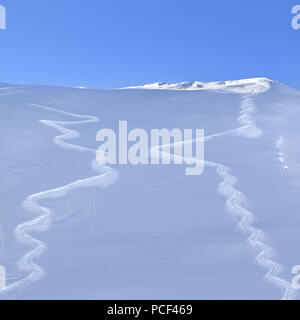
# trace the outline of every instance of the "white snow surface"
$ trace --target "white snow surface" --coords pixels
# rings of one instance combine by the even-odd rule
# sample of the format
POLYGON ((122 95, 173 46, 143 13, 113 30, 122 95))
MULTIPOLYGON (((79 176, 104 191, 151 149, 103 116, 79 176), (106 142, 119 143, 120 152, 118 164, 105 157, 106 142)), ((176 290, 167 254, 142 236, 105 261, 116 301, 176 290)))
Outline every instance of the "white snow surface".
POLYGON ((135 87, 125 90, 105 90, 0 84, 0 177, 0 264, 7 271, 6 288, 0 289, 0 299, 299 299, 299 292, 291 286, 292 268, 300 263, 298 244, 300 240, 300 179, 299 150, 300 93, 278 82, 263 78, 209 83, 199 82, 184 82, 177 84, 157 84, 135 87), (97 147, 96 136, 98 130, 104 128, 117 129, 119 120, 127 120, 130 128, 205 129, 205 170, 201 176, 185 176, 183 166, 174 165, 138 166, 129 165, 99 166, 95 160, 97 147), (156 90, 135 90, 131 89, 160 89, 156 90))

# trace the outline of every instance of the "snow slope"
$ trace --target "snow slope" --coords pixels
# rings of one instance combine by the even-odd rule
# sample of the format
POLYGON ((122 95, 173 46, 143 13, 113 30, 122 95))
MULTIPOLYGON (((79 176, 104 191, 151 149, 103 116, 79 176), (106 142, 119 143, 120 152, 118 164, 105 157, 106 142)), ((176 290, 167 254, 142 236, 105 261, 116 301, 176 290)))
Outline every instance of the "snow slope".
POLYGON ((161 83, 115 90, 105 90, 0 84, 0 128, 2 138, 0 142, 1 180, 0 205, 0 264, 7 269, 7 288, 0 290, 0 298, 7 299, 215 299, 299 299, 299 293, 291 287, 292 267, 300 263, 297 245, 299 239, 300 215, 299 179, 300 173, 298 145, 300 112, 300 93, 277 82, 264 78, 208 83, 201 82, 161 83), (205 172, 199 176, 185 176, 183 166, 143 166, 121 165, 100 167, 95 161, 96 133, 101 128, 117 129, 119 120, 127 120, 129 127, 149 130, 153 128, 205 128, 205 172))

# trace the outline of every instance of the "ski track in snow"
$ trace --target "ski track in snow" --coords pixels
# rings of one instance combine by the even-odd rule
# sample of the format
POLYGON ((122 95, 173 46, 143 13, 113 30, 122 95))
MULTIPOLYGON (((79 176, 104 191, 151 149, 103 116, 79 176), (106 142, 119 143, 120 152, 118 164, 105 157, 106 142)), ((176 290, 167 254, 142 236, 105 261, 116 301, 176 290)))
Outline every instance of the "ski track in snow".
POLYGON ((284 294, 282 298, 284 300, 289 300, 294 298, 295 294, 294 290, 289 282, 280 277, 283 267, 278 263, 273 260, 274 254, 274 250, 265 242, 266 236, 263 231, 253 226, 255 220, 255 216, 243 206, 246 201, 246 199, 243 193, 235 188, 238 181, 236 177, 230 174, 230 170, 226 167, 222 165, 214 163, 207 163, 211 166, 216 167, 218 175, 225 179, 219 184, 219 189, 222 194, 227 197, 226 206, 229 211, 240 218, 238 226, 241 231, 250 234, 248 241, 251 247, 260 251, 260 252, 256 258, 257 263, 268 270, 265 278, 272 283, 276 285, 283 290, 284 294))
MULTIPOLYGON (((243 193, 233 187, 237 184, 237 178, 230 174, 228 168, 222 165, 214 164, 217 168, 217 173, 225 180, 219 185, 219 189, 222 194, 228 197, 226 204, 229 211, 240 217, 240 222, 237 224, 240 230, 249 234, 248 241, 251 247, 260 251, 260 252, 256 258, 257 263, 268 270, 268 271, 265 277, 267 280, 276 285, 283 290, 284 294, 282 298, 284 300, 289 300, 294 298, 296 293, 291 284, 291 283, 285 280, 280 277, 283 267, 278 263, 273 260, 274 253, 272 248, 265 242, 266 236, 263 231, 253 226, 255 216, 249 211, 243 207, 246 199, 243 193)), ((242 97, 241 112, 238 120, 240 123, 249 126, 244 130, 239 130, 238 134, 248 138, 260 138, 263 134, 262 130, 256 126, 255 116, 256 108, 253 97, 258 93, 247 94, 242 97)))
MULTIPOLYGON (((259 251, 256 261, 259 265, 268 270, 265 278, 270 282, 282 289, 284 293, 282 299, 283 300, 290 300, 294 298, 296 293, 290 282, 287 281, 280 277, 283 267, 278 263, 274 261, 274 250, 267 244, 265 239, 267 238, 263 231, 253 226, 255 219, 255 215, 242 206, 245 205, 246 199, 245 195, 234 187, 238 181, 236 177, 230 174, 230 169, 220 164, 209 162, 204 162, 210 166, 216 167, 216 172, 224 180, 219 184, 219 189, 222 194, 227 197, 226 206, 229 211, 240 218, 238 225, 239 229, 243 232, 250 234, 248 238, 249 246, 259 251)), ((247 94, 242 97, 241 112, 238 120, 241 124, 245 124, 247 127, 238 128, 236 132, 239 135, 249 138, 257 138, 261 137, 263 133, 261 129, 256 126, 255 117, 256 108, 253 97, 255 96, 255 92, 254 94, 247 94)))
MULTIPOLYGON (((259 252, 255 260, 262 267, 268 270, 264 278, 281 289, 283 293, 282 300, 290 300, 294 298, 296 293, 290 282, 287 281, 280 277, 283 267, 278 263, 274 261, 274 250, 266 242, 267 235, 261 230, 253 226, 256 219, 253 213, 245 208, 246 198, 242 192, 235 188, 238 179, 230 173, 230 169, 224 165, 208 161, 204 161, 205 165, 215 168, 218 175, 223 179, 218 188, 221 194, 227 197, 226 206, 229 212, 240 218, 238 226, 241 232, 249 235, 247 239, 250 247, 259 252)), ((253 97, 256 94, 247 94, 242 96, 241 112, 237 120, 245 126, 239 128, 204 137, 204 142, 217 137, 233 134, 250 138, 259 138, 263 133, 256 125, 254 115, 256 108, 253 97)), ((180 160, 184 159, 188 163, 201 163, 197 160, 183 156, 177 156, 160 151, 161 154, 168 154, 171 158, 180 160)), ((152 149, 157 149, 182 144, 191 144, 201 139, 193 139, 193 140, 153 147, 152 149)))
POLYGON ((288 165, 287 163, 285 154, 283 153, 283 149, 284 139, 281 135, 276 142, 276 144, 275 145, 278 151, 278 152, 277 156, 279 161, 283 166, 284 169, 287 170, 288 170, 288 165))
POLYGON ((53 212, 48 208, 41 205, 40 201, 46 198, 58 198, 66 196, 71 191, 79 188, 100 187, 105 188, 114 183, 118 178, 117 172, 111 168, 106 166, 100 166, 96 161, 96 150, 72 144, 65 141, 80 137, 80 132, 69 129, 65 127, 87 123, 94 123, 100 120, 96 117, 71 113, 40 105, 27 103, 27 105, 48 111, 58 113, 78 119, 77 121, 66 121, 40 120, 40 122, 59 131, 61 134, 53 138, 54 143, 63 148, 70 149, 82 152, 91 152, 95 157, 91 164, 92 168, 100 173, 100 175, 78 180, 61 187, 33 194, 28 197, 24 200, 23 205, 26 209, 39 215, 38 217, 33 220, 18 225, 15 230, 16 239, 21 243, 32 247, 32 249, 22 257, 18 262, 19 269, 28 273, 28 276, 12 283, 5 288, 0 290, 0 294, 5 294, 14 289, 19 289, 31 283, 40 279, 45 275, 45 271, 38 265, 33 260, 41 255, 46 250, 46 244, 32 236, 32 232, 41 232, 49 230, 51 226, 53 218, 53 212))

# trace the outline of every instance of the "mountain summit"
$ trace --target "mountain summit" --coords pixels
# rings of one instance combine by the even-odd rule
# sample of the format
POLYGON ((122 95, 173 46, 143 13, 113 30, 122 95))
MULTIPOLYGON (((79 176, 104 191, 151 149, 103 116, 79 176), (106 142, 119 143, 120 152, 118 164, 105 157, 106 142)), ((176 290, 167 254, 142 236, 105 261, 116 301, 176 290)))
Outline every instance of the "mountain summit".
POLYGON ((267 78, 248 78, 250 79, 232 80, 227 81, 207 82, 194 81, 192 82, 181 82, 175 83, 163 82, 159 82, 138 86, 134 86, 123 88, 124 89, 137 89, 160 90, 210 90, 225 91, 239 93, 259 93, 267 91, 270 87, 273 81, 267 78))

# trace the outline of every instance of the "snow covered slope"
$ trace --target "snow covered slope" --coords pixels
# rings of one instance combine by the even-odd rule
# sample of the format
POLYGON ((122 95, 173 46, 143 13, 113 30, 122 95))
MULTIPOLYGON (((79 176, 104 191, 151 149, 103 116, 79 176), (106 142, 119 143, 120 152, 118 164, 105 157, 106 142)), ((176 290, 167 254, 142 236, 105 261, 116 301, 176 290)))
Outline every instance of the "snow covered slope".
POLYGON ((300 179, 299 150, 300 93, 278 82, 263 78, 209 83, 200 82, 160 83, 117 90, 105 90, 0 84, 0 176, 0 265, 5 267, 7 275, 7 288, 0 290, 0 298, 7 299, 228 299, 299 299, 299 292, 291 287, 293 265, 300 265, 298 245, 300 238, 300 179), (205 170, 201 176, 184 176, 184 167, 176 165, 137 166, 129 165, 99 166, 95 160, 97 146, 96 135, 98 130, 104 128, 117 129, 119 120, 127 120, 129 128, 142 128, 148 131, 154 128, 205 129, 205 170))

